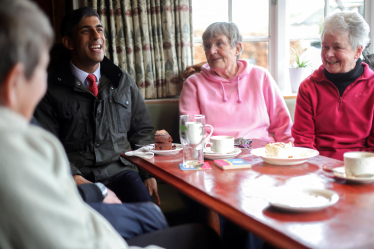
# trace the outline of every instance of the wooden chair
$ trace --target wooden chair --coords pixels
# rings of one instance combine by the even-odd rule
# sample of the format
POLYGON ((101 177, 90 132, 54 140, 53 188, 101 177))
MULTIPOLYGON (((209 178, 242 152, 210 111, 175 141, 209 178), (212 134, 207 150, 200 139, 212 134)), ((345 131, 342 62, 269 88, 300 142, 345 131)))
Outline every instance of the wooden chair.
POLYGON ((208 62, 206 62, 206 61, 204 62, 190 66, 187 66, 183 73, 182 72, 181 79, 183 83, 189 76, 190 76, 201 71, 201 67, 208 62))

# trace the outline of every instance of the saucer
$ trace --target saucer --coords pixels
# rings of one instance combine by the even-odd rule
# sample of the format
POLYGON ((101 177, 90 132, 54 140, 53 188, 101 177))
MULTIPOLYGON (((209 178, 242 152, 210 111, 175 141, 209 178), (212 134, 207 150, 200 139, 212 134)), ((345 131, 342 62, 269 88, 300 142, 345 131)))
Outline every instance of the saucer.
POLYGON ((310 158, 317 156, 320 153, 316 150, 314 150, 309 148, 297 147, 293 147, 289 149, 291 150, 294 157, 292 158, 285 158, 267 157, 265 151, 265 147, 254 149, 250 153, 256 156, 261 157, 263 161, 270 164, 279 165, 297 165, 305 162, 310 158))
POLYGON ((155 153, 153 154, 162 155, 175 155, 179 153, 183 148, 181 144, 173 143, 172 142, 172 146, 175 146, 176 149, 168 150, 155 150, 154 148, 154 144, 152 144, 145 146, 141 148, 144 151, 149 151, 155 153))
POLYGON ((332 169, 333 173, 333 174, 336 178, 346 180, 350 182, 361 183, 370 183, 374 182, 374 176, 372 177, 366 177, 348 176, 345 173, 344 165, 343 167, 339 167, 332 169))
POLYGON ((279 187, 278 189, 274 189, 271 193, 267 195, 265 199, 269 202, 269 204, 275 207, 286 211, 301 212, 306 212, 317 211, 328 207, 335 204, 339 199, 339 195, 335 192, 330 190, 324 189, 319 189, 309 188, 298 190, 292 189, 288 189, 284 187, 279 187))
POLYGON ((231 152, 227 153, 216 153, 209 150, 204 149, 204 158, 212 160, 223 159, 228 159, 233 158, 240 154, 241 153, 241 149, 237 148, 233 148, 235 149, 231 152))

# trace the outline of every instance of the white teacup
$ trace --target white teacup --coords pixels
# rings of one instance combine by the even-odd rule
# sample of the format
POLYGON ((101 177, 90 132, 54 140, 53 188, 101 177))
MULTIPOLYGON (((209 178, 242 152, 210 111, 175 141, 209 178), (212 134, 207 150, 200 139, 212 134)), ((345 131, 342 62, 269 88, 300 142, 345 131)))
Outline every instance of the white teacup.
POLYGON ((213 136, 210 138, 210 142, 209 142, 205 144, 205 149, 207 144, 210 144, 210 150, 215 153, 228 153, 233 151, 234 149, 234 137, 232 136, 213 136))
POLYGON ((185 125, 187 126, 188 130, 188 137, 191 145, 196 145, 200 143, 205 139, 209 138, 212 134, 213 132, 213 128, 211 125, 207 124, 204 126, 208 126, 211 127, 211 131, 209 135, 205 138, 205 134, 203 134, 203 126, 201 122, 194 122, 190 121, 192 122, 186 122, 185 125))
POLYGON ((344 162, 345 172, 347 176, 355 176, 365 174, 374 174, 374 153, 368 152, 348 152, 344 153, 344 162))

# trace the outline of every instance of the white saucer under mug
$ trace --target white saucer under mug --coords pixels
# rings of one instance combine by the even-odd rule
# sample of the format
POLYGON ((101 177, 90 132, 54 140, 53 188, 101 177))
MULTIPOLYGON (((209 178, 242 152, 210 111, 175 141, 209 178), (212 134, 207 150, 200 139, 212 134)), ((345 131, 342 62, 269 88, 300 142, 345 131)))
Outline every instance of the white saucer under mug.
POLYGON ((363 177, 353 176, 349 176, 345 174, 345 167, 338 167, 333 169, 333 176, 339 179, 348 181, 354 183, 360 183, 365 184, 374 182, 374 177, 363 177))
POLYGON ((209 150, 204 150, 204 158, 207 159, 213 160, 224 159, 228 159, 233 158, 240 154, 242 152, 241 149, 237 148, 234 148, 234 150, 232 152, 223 154, 221 153, 216 153, 212 152, 209 150))

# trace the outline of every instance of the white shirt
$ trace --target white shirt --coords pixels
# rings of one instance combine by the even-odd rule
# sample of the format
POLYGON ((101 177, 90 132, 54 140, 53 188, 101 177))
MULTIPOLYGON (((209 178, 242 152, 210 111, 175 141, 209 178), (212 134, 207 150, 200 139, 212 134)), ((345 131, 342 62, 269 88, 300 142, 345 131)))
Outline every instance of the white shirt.
MULTIPOLYGON (((89 84, 88 80, 87 82, 87 76, 90 74, 86 72, 81 70, 75 66, 72 62, 73 61, 70 61, 70 65, 72 73, 88 90, 89 84)), ((99 66, 95 72, 92 74, 94 74, 96 78, 97 86, 99 86, 101 76, 100 67, 100 63, 99 66)))

